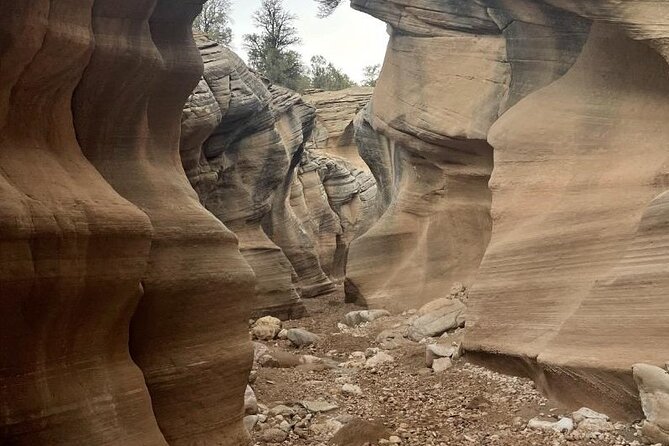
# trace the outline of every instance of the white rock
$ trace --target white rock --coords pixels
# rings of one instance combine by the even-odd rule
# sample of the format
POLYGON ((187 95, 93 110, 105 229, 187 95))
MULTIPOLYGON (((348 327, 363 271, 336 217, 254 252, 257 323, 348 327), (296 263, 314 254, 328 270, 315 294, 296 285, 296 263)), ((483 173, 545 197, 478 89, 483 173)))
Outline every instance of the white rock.
POLYGON ((312 401, 306 400, 299 403, 310 412, 316 413, 319 412, 327 412, 335 410, 340 406, 326 401, 312 401))
POLYGON ((447 331, 458 327, 463 321, 462 316, 467 307, 459 300, 455 299, 438 299, 427 304, 419 310, 417 319, 412 322, 409 328, 407 335, 413 341, 418 342, 422 339, 429 337, 437 337, 447 331))
POLYGON ((572 413, 572 418, 574 422, 578 424, 587 419, 594 419, 608 421, 609 417, 606 415, 595 411, 586 407, 583 407, 578 410, 572 413))
POLYGON ((300 364, 319 364, 324 362, 321 358, 311 355, 301 355, 299 359, 300 364))
POLYGON ((285 432, 289 432, 291 429, 291 425, 285 420, 279 424, 279 429, 283 430, 285 432))
POLYGON ((246 429, 249 433, 252 432, 255 426, 258 422, 259 420, 259 416, 255 415, 249 415, 244 417, 243 422, 244 425, 246 429))
POLYGON ((533 429, 547 431, 552 431, 564 433, 569 433, 574 430, 574 424, 572 419, 565 417, 556 422, 546 421, 535 418, 531 419, 528 424, 528 428, 533 429))
POLYGON ((352 395, 360 396, 363 394, 362 390, 358 385, 348 384, 344 384, 341 389, 342 393, 352 395))
POLYGON ((431 367, 434 360, 440 358, 446 358, 457 359, 459 356, 459 348, 455 346, 451 345, 443 344, 428 344, 426 347, 426 366, 431 367))
POLYGON ((642 426, 642 434, 648 440, 655 443, 669 444, 669 373, 662 368, 646 364, 637 364, 633 366, 634 378, 639 390, 642 408, 646 418, 642 426))
POLYGON ((615 426, 607 420, 603 419, 591 418, 587 418, 578 423, 577 431, 583 433, 590 433, 609 432, 615 430, 615 426))
POLYGON ((394 358, 385 352, 382 351, 367 359, 365 363, 365 368, 374 368, 384 364, 390 363, 394 362, 394 358))
POLYGON ((401 444, 402 442, 402 440, 397 436, 390 436, 389 439, 388 439, 391 444, 401 444))
POLYGON ((258 404, 256 396, 253 390, 250 385, 247 385, 245 392, 244 399, 244 406, 245 414, 250 415, 254 415, 258 413, 258 404))
POLYGON ((452 359, 448 358, 438 358, 434 360, 432 364, 432 368, 435 373, 440 373, 451 368, 453 365, 452 359))
POLYGON ((358 311, 353 311, 346 314, 343 321, 347 326, 353 327, 362 324, 360 323, 371 322, 377 319, 387 317, 391 315, 389 311, 383 310, 362 310, 358 311))
POLYGON ((288 330, 284 329, 281 329, 278 334, 277 337, 278 339, 282 339, 283 340, 287 339, 287 334, 288 330))

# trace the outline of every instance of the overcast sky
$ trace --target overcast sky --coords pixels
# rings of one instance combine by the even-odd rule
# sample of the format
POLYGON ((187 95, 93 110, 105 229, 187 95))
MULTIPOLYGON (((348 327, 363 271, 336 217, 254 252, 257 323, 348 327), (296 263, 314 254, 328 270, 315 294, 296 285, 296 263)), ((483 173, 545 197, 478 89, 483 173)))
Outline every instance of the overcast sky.
MULTIPOLYGON (((358 83, 362 80, 362 71, 365 66, 382 63, 388 39, 384 23, 363 13, 351 9, 346 0, 331 17, 323 19, 317 17, 317 4, 312 0, 284 0, 284 7, 298 16, 296 26, 303 43, 296 48, 303 56, 303 60, 307 64, 313 55, 322 55, 358 83)), ((232 0, 232 17, 234 22, 232 26, 234 35, 233 49, 246 60, 246 56, 242 43, 242 35, 254 32, 252 13, 257 10, 262 0, 232 0)))

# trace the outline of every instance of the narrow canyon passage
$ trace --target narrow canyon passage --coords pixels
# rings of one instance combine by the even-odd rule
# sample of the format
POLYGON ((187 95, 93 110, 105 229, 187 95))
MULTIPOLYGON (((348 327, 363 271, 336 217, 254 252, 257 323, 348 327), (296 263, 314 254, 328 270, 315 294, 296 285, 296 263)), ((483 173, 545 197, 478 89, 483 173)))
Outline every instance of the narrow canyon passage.
MULTIPOLYGON (((211 446, 520 445, 669 445, 669 151, 669 0, 619 0, 350 0, 351 8, 387 25, 388 44, 383 65, 368 87, 316 88, 317 69, 337 69, 313 57, 311 77, 270 79, 272 70, 261 71, 248 47, 242 53, 202 27, 204 0, 0 0, 0 331, 0 446, 211 446)), ((313 0, 330 12, 350 7, 347 2, 313 0)), ((283 6, 280 0, 262 0, 262 7, 283 6)))

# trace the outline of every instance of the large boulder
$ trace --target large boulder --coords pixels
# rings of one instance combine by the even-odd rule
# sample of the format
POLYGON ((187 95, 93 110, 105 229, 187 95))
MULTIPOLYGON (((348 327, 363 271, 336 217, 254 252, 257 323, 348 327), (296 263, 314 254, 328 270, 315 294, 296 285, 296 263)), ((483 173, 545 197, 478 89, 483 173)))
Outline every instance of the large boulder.
POLYGON ((437 337, 450 330, 457 328, 464 323, 464 314, 466 307, 460 300, 443 298, 429 303, 424 306, 418 311, 417 316, 411 323, 408 328, 407 337, 417 342, 424 338, 431 337, 437 337))

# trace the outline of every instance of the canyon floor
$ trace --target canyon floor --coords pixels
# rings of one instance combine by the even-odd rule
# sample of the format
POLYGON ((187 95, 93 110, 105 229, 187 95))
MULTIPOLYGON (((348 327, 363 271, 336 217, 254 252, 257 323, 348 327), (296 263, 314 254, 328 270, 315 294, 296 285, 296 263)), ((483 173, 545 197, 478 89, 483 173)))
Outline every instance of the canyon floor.
MULTIPOLYGON (((643 444, 634 424, 601 422, 574 424, 575 431, 561 432, 527 427, 531 419, 554 422, 564 418, 574 418, 569 411, 543 397, 530 380, 498 374, 468 362, 466 355, 454 361, 452 367, 438 373, 426 367, 426 346, 432 339, 415 342, 403 339, 380 348, 376 336, 383 330, 403 330, 412 312, 375 320, 353 328, 345 328, 341 323, 346 313, 361 309, 353 305, 344 303, 340 295, 306 301, 309 317, 283 322, 283 329, 301 328, 321 337, 316 344, 301 348, 296 347, 288 340, 256 341, 256 361, 251 381, 259 407, 258 414, 249 419, 256 423, 251 432, 255 445, 278 444, 301 446, 337 445, 344 446, 361 446, 369 444, 436 445, 636 445, 643 444), (380 353, 388 362, 370 366, 369 359, 380 353)), ((450 335, 456 344, 463 334, 461 329, 450 335)))

